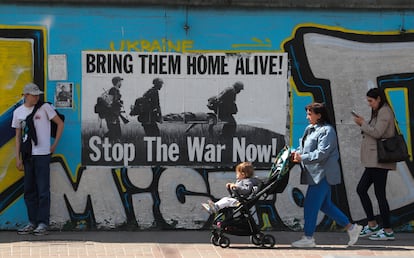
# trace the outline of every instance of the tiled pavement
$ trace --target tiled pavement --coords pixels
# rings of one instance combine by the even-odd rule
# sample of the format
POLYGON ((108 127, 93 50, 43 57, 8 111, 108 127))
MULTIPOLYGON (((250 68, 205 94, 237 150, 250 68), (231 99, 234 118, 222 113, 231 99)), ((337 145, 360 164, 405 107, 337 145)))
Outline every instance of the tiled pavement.
POLYGON ((315 237, 318 247, 310 249, 297 249, 289 247, 291 242, 300 238, 303 233, 297 232, 284 232, 274 231, 265 233, 273 235, 276 239, 276 245, 273 249, 261 248, 249 243, 249 237, 241 237, 228 235, 231 241, 230 248, 223 248, 215 246, 210 243, 210 231, 142 231, 138 232, 120 231, 57 232, 53 231, 47 236, 18 235, 12 231, 0 231, 0 257, 45 258, 45 257, 74 258, 108 257, 116 258, 151 257, 164 257, 168 258, 183 257, 193 258, 202 257, 244 257, 248 258, 255 257, 280 257, 297 258, 301 257, 324 258, 338 258, 395 257, 403 258, 414 257, 414 233, 396 233, 396 241, 371 241, 367 239, 360 239, 354 247, 345 247, 348 240, 346 232, 316 232, 315 237))

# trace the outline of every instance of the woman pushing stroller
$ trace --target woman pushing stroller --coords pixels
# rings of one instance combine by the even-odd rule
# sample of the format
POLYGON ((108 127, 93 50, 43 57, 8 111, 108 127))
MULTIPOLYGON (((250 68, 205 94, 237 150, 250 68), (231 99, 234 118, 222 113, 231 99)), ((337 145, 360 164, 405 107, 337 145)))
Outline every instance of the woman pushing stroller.
POLYGON ((356 224, 352 224, 349 219, 331 200, 331 186, 341 183, 341 177, 339 163, 339 152, 336 132, 330 122, 327 110, 325 105, 321 103, 311 103, 305 107, 306 113, 306 117, 309 123, 300 142, 300 147, 292 153, 293 161, 302 165, 301 183, 309 185, 308 186, 304 202, 304 236, 299 240, 292 243, 292 247, 308 248, 317 246, 313 237, 316 227, 317 217, 319 210, 323 212, 341 226, 345 227, 349 235, 349 246, 357 242, 362 226, 356 224))
POLYGON ((240 200, 234 197, 233 196, 244 198, 249 197, 253 190, 255 186, 259 186, 261 183, 260 179, 254 177, 254 168, 251 162, 242 162, 236 166, 235 173, 236 171, 236 182, 232 183, 226 183, 226 188, 232 193, 231 197, 224 197, 216 202, 211 201, 213 200, 208 200, 208 203, 202 203, 202 207, 210 213, 215 213, 220 210, 227 207, 236 207, 240 205, 240 200))

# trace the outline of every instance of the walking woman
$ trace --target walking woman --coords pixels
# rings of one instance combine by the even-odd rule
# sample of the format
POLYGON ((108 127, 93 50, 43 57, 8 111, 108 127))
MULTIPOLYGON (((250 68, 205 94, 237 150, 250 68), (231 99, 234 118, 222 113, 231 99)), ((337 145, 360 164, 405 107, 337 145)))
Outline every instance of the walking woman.
POLYGON ((308 185, 304 203, 304 218, 305 222, 304 229, 304 236, 299 240, 292 243, 292 247, 307 248, 316 246, 313 236, 316 228, 317 217, 319 210, 323 212, 341 226, 347 230, 349 237, 348 246, 352 245, 357 242, 362 226, 356 224, 352 224, 348 218, 331 200, 331 186, 341 183, 341 175, 339 163, 339 152, 336 132, 330 122, 326 107, 321 103, 312 103, 306 106, 306 117, 310 123, 307 127, 301 140, 300 147, 292 154, 294 162, 301 163, 302 166, 301 183, 308 185))
POLYGON ((357 192, 360 198, 362 205, 367 217, 368 223, 360 233, 360 237, 369 237, 370 240, 394 240, 395 238, 393 231, 390 224, 390 211, 388 202, 386 196, 386 187, 388 171, 396 169, 396 163, 378 163, 376 140, 382 138, 388 138, 395 135, 395 123, 394 114, 387 101, 384 92, 379 88, 371 88, 366 95, 368 104, 371 108, 371 118, 367 123, 361 116, 357 115, 354 118, 355 123, 360 126, 362 132, 361 151, 361 163, 366 168, 357 186, 357 192), (371 200, 368 194, 368 190, 373 183, 375 195, 378 201, 383 228, 380 228, 374 216, 373 208, 371 200))

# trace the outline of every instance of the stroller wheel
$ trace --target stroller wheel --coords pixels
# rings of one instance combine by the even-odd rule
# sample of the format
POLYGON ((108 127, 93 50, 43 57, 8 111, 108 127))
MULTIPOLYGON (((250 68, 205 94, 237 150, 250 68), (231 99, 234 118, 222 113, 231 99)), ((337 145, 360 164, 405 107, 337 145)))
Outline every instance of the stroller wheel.
POLYGON ((259 233, 261 234, 257 234, 250 236, 251 243, 253 243, 253 244, 258 246, 262 245, 262 240, 264 236, 263 233, 259 233))
POLYGON ((221 245, 219 243, 220 236, 218 234, 214 234, 214 232, 210 239, 211 243, 216 246, 217 246, 221 245))
POLYGON ((225 248, 229 247, 230 243, 230 239, 227 237, 223 236, 219 238, 219 243, 220 247, 225 248))
POLYGON ((264 235, 263 239, 262 240, 262 246, 265 247, 270 248, 274 247, 275 243, 275 238, 271 235, 264 235))

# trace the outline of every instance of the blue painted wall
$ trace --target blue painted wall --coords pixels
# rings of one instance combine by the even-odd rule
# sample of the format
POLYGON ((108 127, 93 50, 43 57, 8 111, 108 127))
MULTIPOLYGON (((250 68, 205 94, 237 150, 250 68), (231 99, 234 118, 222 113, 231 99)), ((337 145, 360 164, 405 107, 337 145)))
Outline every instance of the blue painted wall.
MULTIPOLYGON (((22 32, 24 36, 38 42, 33 52, 41 54, 32 60, 40 63, 40 69, 33 67, 33 79, 45 89, 47 101, 53 101, 57 83, 73 83, 73 107, 58 110, 66 116, 64 135, 58 147, 52 167, 52 226, 56 228, 121 228, 126 225, 137 229, 156 228, 208 228, 211 219, 198 205, 208 197, 217 198, 224 194, 224 181, 233 180, 233 168, 189 167, 136 167, 132 168, 84 167, 81 163, 81 130, 82 98, 89 98, 94 102, 96 97, 82 96, 82 51, 172 52, 193 53, 224 52, 229 53, 260 52, 288 52, 290 62, 289 93, 287 144, 296 146, 306 124, 304 106, 313 100, 327 102, 335 119, 338 131, 345 132, 350 128, 350 135, 338 134, 341 150, 344 183, 336 187, 335 199, 341 207, 353 220, 363 222, 365 217, 355 192, 355 184, 362 170, 358 161, 359 143, 358 130, 347 115, 352 107, 368 117, 369 111, 365 101, 366 82, 361 87, 358 80, 365 77, 378 86, 397 88, 389 94, 412 155, 412 133, 413 96, 410 90, 411 82, 394 85, 380 85, 380 76, 395 75, 400 79, 413 73, 413 67, 407 62, 397 63, 398 58, 382 58, 381 51, 374 51, 371 67, 359 66, 358 54, 352 59, 331 59, 332 77, 318 77, 324 64, 318 62, 333 56, 339 44, 353 54, 366 47, 378 48, 378 43, 390 43, 408 58, 414 52, 409 50, 413 41, 414 12, 348 10, 350 11, 283 9, 207 9, 150 7, 46 6, 0 4, 0 39, 16 40, 10 33, 22 32), (49 56, 64 54, 67 59, 67 80, 50 81, 47 73, 49 56), (371 79, 373 63, 391 70, 371 79), (402 70, 394 71, 394 66, 405 66, 402 70), (325 42, 314 35, 327 37, 325 42), (350 100, 341 103, 341 98, 350 100)), ((1 173, 0 193, 2 198, 0 229, 14 229, 26 221, 22 194, 22 174, 14 168, 13 158, 7 153, 14 153, 14 143, 8 127, 11 112, 19 99, 23 85, 30 77, 18 80, 3 100, 1 126, 3 144, 0 149, 1 173)), ((260 222, 264 228, 299 230, 301 226, 302 209, 298 203, 290 201, 306 190, 299 184, 297 169, 293 168, 287 190, 270 201, 258 203, 260 222)), ((414 170, 410 159, 398 165, 398 171, 389 177, 389 196, 395 199, 392 206, 394 227, 412 232, 414 196, 412 192, 414 170)), ((320 229, 331 229, 332 220, 320 217, 320 229)), ((8 81, 10 75, 0 73, 0 81, 8 81)), ((268 169, 262 168, 257 173, 265 176, 268 169)), ((7 58, 0 58, 0 62, 9 62, 7 58)), ((10 90, 3 87, 0 91, 10 90)))

